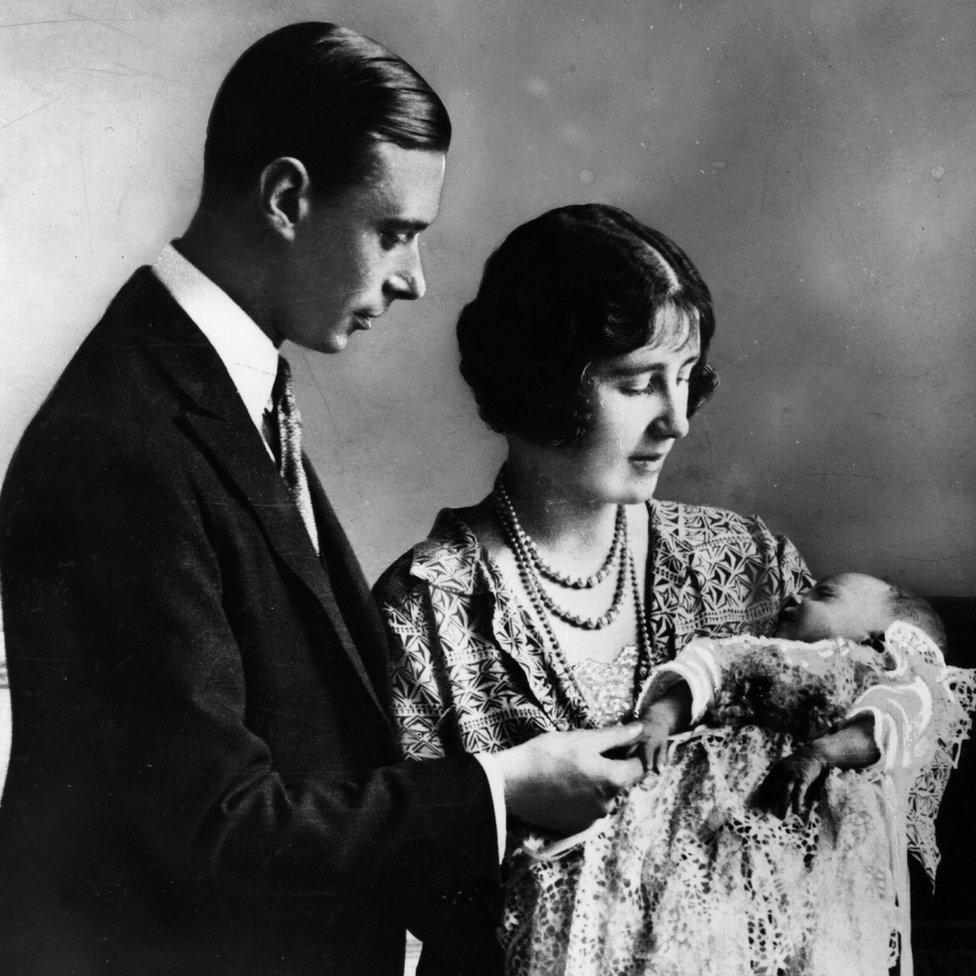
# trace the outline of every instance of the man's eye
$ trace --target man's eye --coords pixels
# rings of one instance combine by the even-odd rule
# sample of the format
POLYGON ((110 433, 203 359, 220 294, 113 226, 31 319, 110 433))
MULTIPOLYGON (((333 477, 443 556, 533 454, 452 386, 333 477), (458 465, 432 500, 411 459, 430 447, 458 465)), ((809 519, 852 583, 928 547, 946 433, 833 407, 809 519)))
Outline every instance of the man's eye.
POLYGON ((416 234, 411 231, 386 231, 381 234, 380 240, 383 247, 388 250, 394 247, 408 244, 416 234))

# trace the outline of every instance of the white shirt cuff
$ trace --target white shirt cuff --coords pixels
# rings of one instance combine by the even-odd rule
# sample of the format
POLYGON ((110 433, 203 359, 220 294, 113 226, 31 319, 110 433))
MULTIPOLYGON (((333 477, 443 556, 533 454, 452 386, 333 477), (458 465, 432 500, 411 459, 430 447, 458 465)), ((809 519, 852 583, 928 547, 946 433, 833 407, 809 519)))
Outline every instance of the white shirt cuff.
POLYGON ((475 753, 474 757, 482 767, 487 778, 492 800, 497 834, 498 860, 500 864, 504 856, 506 843, 507 819, 504 792, 504 776, 494 755, 487 753, 475 753))

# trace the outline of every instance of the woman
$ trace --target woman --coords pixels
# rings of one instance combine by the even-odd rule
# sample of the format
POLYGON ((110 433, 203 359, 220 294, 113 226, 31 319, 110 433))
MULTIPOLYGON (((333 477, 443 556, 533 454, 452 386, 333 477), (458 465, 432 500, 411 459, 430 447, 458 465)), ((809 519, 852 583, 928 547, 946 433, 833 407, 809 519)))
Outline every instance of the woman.
MULTIPOLYGON (((488 261, 478 294, 458 323, 462 373, 472 388, 483 420, 506 437, 509 453, 492 494, 472 508, 441 511, 429 537, 390 567, 376 588, 394 643, 393 696, 406 756, 423 760, 457 750, 492 753, 548 730, 606 726, 629 716, 638 690, 654 665, 668 660, 694 635, 768 634, 782 603, 813 582, 793 544, 770 533, 761 520, 717 509, 653 500, 657 479, 671 448, 688 433, 690 418, 715 387, 715 375, 705 362, 715 326, 709 291, 688 256, 668 238, 609 205, 583 205, 556 209, 516 229, 488 261)), ((562 971, 558 922, 545 932, 533 929, 533 907, 544 892, 549 905, 564 892, 569 912, 580 862, 574 853, 525 868, 515 852, 536 841, 523 826, 509 823, 507 862, 510 867, 502 929, 509 973, 562 971)))

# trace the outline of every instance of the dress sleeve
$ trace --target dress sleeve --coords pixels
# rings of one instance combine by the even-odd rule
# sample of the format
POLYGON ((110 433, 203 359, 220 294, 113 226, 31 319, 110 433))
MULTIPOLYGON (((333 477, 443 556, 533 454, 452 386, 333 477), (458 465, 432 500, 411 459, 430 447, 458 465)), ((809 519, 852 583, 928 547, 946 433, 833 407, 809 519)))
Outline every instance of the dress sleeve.
POLYGON ((778 558, 782 583, 782 596, 784 600, 808 589, 815 584, 815 579, 794 543, 788 538, 780 535, 777 539, 778 547, 778 558))
POLYGON ((881 682, 865 690, 852 705, 847 717, 869 714, 874 718, 874 739, 881 756, 877 766, 893 779, 896 790, 903 795, 907 792, 906 826, 908 849, 917 856, 933 883, 940 856, 936 843, 935 822, 949 774, 957 764, 960 746, 969 734, 976 705, 976 671, 947 667, 940 651, 918 628, 898 621, 887 630, 885 641, 889 663, 881 682))
POLYGON ((424 760, 442 757, 448 753, 454 736, 449 733, 454 729, 444 698, 450 696, 443 683, 447 680, 434 655, 438 640, 429 609, 427 584, 409 576, 409 553, 386 574, 377 588, 376 596, 388 631, 391 656, 390 663, 391 705, 404 758, 411 760, 424 760))

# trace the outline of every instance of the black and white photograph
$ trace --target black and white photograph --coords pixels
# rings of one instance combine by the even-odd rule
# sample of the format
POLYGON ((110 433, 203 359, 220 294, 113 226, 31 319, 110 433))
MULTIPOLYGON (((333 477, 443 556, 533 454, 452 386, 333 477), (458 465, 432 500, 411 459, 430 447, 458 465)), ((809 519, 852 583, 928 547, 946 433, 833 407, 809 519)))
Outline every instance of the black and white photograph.
POLYGON ((976 8, 971 0, 558 0, 4 0, 0 5, 0 270, 0 976, 962 976, 976 971, 976 449, 976 8))

